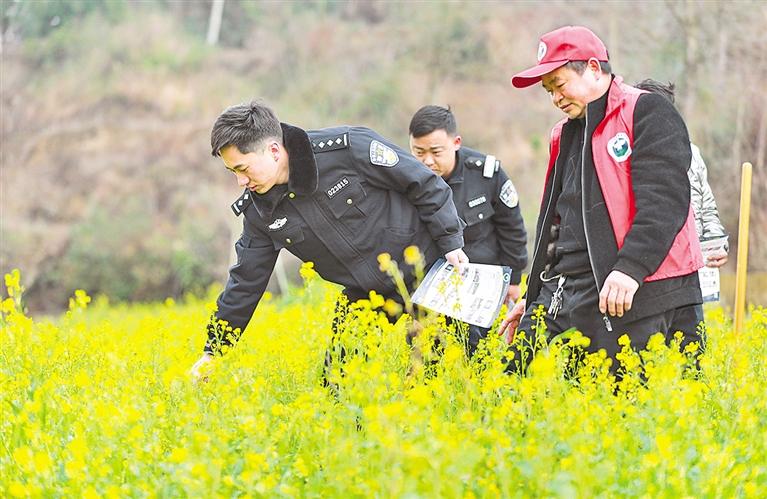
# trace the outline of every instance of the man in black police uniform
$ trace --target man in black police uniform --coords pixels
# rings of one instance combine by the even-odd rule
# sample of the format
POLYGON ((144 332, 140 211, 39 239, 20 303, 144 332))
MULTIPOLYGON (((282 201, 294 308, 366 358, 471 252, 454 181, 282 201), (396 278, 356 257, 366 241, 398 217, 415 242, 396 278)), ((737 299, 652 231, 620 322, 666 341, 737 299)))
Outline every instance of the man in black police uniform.
MULTIPOLYGON (((416 158, 447 182, 453 193, 453 199, 459 215, 468 224, 464 231, 464 250, 472 263, 477 263, 508 266, 512 269, 511 280, 507 301, 511 306, 520 296, 519 285, 522 271, 527 263, 526 232, 515 187, 500 166, 500 162, 496 158, 462 146, 462 138, 457 132, 456 120, 450 109, 429 104, 418 110, 411 120, 409 130, 411 151, 416 158)), ((470 325, 468 329, 468 354, 473 354, 480 339, 487 335, 488 329, 470 325)))
POLYGON ((303 261, 314 261, 316 271, 325 279, 343 285, 350 302, 365 297, 373 290, 386 297, 396 298, 395 286, 391 279, 379 269, 378 254, 389 253, 394 260, 401 260, 404 248, 412 245, 418 246, 428 264, 442 255, 456 265, 469 261, 463 251, 462 223, 453 204, 449 187, 414 158, 370 129, 345 126, 308 131, 280 122, 271 109, 256 101, 227 108, 217 119, 211 133, 212 154, 220 157, 246 192, 231 206, 235 214, 244 216, 242 236, 236 244, 237 262, 230 270, 226 287, 217 300, 217 310, 207 328, 208 337, 202 358, 192 367, 193 377, 199 378, 214 354, 222 353, 222 347, 232 347, 240 333, 227 334, 223 321, 234 330, 244 331, 266 287, 280 249, 285 248, 303 261))

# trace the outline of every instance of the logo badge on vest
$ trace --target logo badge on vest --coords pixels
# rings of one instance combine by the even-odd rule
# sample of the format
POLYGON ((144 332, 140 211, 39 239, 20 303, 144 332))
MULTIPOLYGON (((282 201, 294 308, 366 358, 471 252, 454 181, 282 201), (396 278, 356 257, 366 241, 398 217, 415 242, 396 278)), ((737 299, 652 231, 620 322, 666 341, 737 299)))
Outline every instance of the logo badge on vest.
POLYGON ((629 158, 632 152, 628 136, 623 132, 619 132, 608 141, 607 148, 609 155, 618 162, 622 162, 629 158))
POLYGON ((390 147, 376 140, 373 140, 370 145, 369 154, 371 163, 375 165, 386 167, 392 167, 398 164, 399 158, 396 152, 390 147))
POLYGON ((540 41, 538 49, 537 58, 538 62, 540 62, 546 54, 547 50, 547 46, 544 41, 540 41))
POLYGON ((286 223, 287 222, 287 218, 285 216, 284 218, 280 218, 276 219, 273 223, 268 226, 269 230, 278 230, 283 227, 286 223))

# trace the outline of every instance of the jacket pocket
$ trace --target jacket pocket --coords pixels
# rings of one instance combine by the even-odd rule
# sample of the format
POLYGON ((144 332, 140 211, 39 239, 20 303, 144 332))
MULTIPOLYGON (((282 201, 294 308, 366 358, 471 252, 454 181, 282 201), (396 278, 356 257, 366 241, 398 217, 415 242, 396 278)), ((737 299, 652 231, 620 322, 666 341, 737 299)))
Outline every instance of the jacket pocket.
POLYGON ((357 218, 364 217, 366 214, 364 207, 364 202, 367 196, 362 184, 354 182, 334 195, 332 198, 328 199, 327 203, 331 212, 336 219, 349 218, 357 218))
POLYGON ((495 212, 495 211, 490 203, 482 203, 484 204, 465 210, 463 214, 463 218, 467 225, 464 229, 464 237, 465 241, 474 240, 480 236, 483 228, 482 223, 485 222, 489 222, 495 212))
POLYGON ((268 233, 273 243, 274 248, 277 250, 284 248, 289 248, 304 241, 304 235, 300 226, 293 226, 291 227, 285 227, 279 230, 271 231, 268 233))
POLYGON ((469 227, 473 226, 482 222, 487 221, 494 215, 495 211, 490 203, 484 203, 480 205, 466 210, 463 212, 464 220, 469 227))

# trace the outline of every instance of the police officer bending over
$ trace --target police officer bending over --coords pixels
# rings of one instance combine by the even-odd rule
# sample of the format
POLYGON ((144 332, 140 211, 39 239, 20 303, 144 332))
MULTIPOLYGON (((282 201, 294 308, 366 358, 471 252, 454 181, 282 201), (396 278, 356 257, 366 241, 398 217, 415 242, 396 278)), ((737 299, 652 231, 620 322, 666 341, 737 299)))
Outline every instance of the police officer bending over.
POLYGON ((308 131, 280 122, 272 110, 261 103, 251 102, 229 107, 217 118, 211 133, 212 155, 220 157, 245 191, 231 207, 237 216, 243 215, 243 234, 236 244, 237 262, 229 271, 229 279, 217 302, 217 310, 207 328, 208 337, 202 358, 192 367, 193 377, 201 377, 204 365, 225 346, 232 346, 238 335, 223 335, 221 322, 226 321, 231 328, 244 331, 263 294, 280 250, 285 248, 303 261, 314 261, 316 271, 325 279, 342 285, 350 301, 366 297, 371 289, 386 297, 396 297, 395 284, 380 269, 376 256, 387 251, 395 261, 401 259, 404 248, 417 245, 428 263, 442 255, 455 265, 469 261, 463 251, 463 225, 458 216, 447 185, 414 158, 370 129, 359 127, 342 126, 308 131))
MULTIPOLYGON (((519 298, 521 273, 527 263, 526 232, 515 187, 500 166, 500 162, 496 158, 462 146, 461 136, 457 134, 456 120, 450 109, 430 104, 418 110, 412 118, 409 128, 411 153, 446 181, 452 190, 454 202, 460 217, 468 224, 464 231, 465 251, 472 263, 477 263, 508 266, 512 269, 511 284, 507 300, 511 305, 519 298)), ((480 339, 486 336, 488 329, 469 325, 468 354, 473 354, 480 339)))

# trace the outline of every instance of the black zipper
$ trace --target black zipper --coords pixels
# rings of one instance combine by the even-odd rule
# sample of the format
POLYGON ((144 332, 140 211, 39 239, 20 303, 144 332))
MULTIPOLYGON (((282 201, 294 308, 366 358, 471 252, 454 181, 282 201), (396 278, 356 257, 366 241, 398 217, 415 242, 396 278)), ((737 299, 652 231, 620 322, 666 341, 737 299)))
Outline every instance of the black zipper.
MULTIPOLYGON (((582 216, 584 227, 584 233, 587 245, 587 251, 598 294, 600 293, 601 287, 597 275, 595 266, 593 260, 590 243, 589 242, 589 234, 586 216, 586 202, 584 194, 585 182, 585 152, 588 129, 588 106, 585 113, 585 118, 581 156, 581 186, 582 216)), ((603 316, 603 321, 608 332, 612 332, 613 330, 611 323, 606 313, 603 316)))

